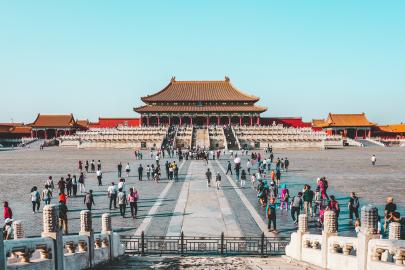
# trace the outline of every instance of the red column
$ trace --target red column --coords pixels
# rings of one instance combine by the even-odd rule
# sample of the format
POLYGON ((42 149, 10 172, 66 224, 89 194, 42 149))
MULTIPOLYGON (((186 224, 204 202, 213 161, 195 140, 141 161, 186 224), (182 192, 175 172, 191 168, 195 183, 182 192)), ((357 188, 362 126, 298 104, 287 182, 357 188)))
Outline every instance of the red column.
POLYGON ((169 126, 171 126, 171 117, 169 115, 168 119, 169 123, 169 126))
POLYGON ((194 118, 190 117, 190 125, 193 125, 193 119, 194 118))
POLYGON ((147 117, 147 126, 151 125, 150 124, 150 120, 148 115, 147 117))
POLYGON ((355 133, 355 139, 359 138, 358 137, 358 130, 356 128, 355 133))
POLYGON ((257 117, 257 124, 259 127, 260 123, 260 117, 257 117))
POLYGON ((210 117, 208 115, 207 120, 207 126, 211 125, 210 124, 210 117))
POLYGON ((372 135, 371 128, 368 132, 368 138, 371 138, 372 135))
POLYGON ((242 117, 240 115, 239 119, 239 123, 241 127, 242 125, 242 117))
POLYGON ((250 126, 253 126, 253 117, 251 115, 250 120, 250 126))
POLYGON ((220 125, 220 116, 217 116, 217 125, 220 125))
POLYGON ((34 138, 34 132, 35 131, 31 130, 31 138, 34 138))
POLYGON ((179 124, 181 127, 182 123, 182 117, 179 117, 179 124))
POLYGON ((158 125, 160 125, 160 117, 158 115, 157 120, 158 125))
POLYGON ((232 117, 228 116, 228 125, 231 125, 231 118, 232 117))
POLYGON ((44 131, 44 138, 47 139, 48 139, 48 136, 46 128, 44 131))

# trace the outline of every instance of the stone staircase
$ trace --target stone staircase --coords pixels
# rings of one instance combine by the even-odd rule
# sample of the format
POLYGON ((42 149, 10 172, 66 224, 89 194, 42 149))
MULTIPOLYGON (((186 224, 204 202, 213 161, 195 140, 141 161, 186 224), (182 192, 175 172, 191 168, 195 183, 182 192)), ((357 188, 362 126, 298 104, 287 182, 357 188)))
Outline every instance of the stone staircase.
POLYGON ((224 132, 227 145, 228 150, 239 150, 240 148, 238 141, 231 126, 226 126, 228 127, 224 127, 224 132))
POLYGON ((210 142, 207 128, 193 128, 192 143, 192 147, 195 148, 202 148, 209 149, 210 145, 210 142))

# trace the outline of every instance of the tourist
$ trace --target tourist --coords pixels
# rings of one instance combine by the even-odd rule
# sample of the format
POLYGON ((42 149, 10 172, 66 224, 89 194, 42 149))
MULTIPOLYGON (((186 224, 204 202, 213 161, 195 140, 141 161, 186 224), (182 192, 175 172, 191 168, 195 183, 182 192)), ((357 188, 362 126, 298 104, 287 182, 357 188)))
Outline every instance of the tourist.
POLYGON ((388 197, 386 201, 387 202, 385 206, 384 213, 384 232, 387 231, 390 222, 391 223, 395 218, 395 214, 397 210, 397 206, 394 202, 394 201, 393 197, 388 197))
POLYGON ((117 198, 118 198, 118 202, 121 216, 124 218, 125 216, 126 206, 127 202, 125 192, 123 192, 122 188, 119 188, 117 198))
POLYGON ((293 197, 291 203, 291 216, 295 224, 298 223, 298 219, 300 212, 303 208, 302 192, 299 192, 298 195, 293 197))
POLYGON ((90 164, 91 169, 91 173, 95 173, 95 162, 93 159, 90 164))
POLYGON ((268 231, 271 232, 277 232, 276 229, 276 200, 275 198, 271 198, 268 205, 267 204, 266 210, 268 221, 268 231), (273 225, 273 230, 271 230, 271 225, 273 225))
POLYGON ((138 168, 138 180, 141 181, 143 180, 143 171, 144 169, 141 163, 138 168))
POLYGON ((122 174, 122 166, 121 161, 117 166, 118 174, 118 178, 120 178, 122 174))
POLYGON ((52 195, 52 191, 50 190, 48 185, 45 185, 45 187, 42 191, 41 195, 41 199, 43 200, 45 205, 49 205, 51 201, 52 195))
POLYGON ((61 201, 59 203, 59 228, 62 229, 63 229, 65 235, 68 234, 68 219, 67 215, 68 209, 65 202, 61 201))
POLYGON ((70 198, 72 195, 72 178, 70 174, 69 173, 66 179, 66 186, 67 194, 70 198))
POLYGON ((219 189, 221 185, 221 176, 219 172, 217 172, 216 179, 216 186, 218 190, 219 190, 219 189))
POLYGON ((65 191, 66 184, 63 177, 61 177, 57 184, 59 192, 60 193, 64 193, 65 191))
POLYGON ((212 178, 212 173, 208 167, 206 174, 207 183, 207 187, 210 187, 210 183, 212 178))
POLYGON ((319 214, 319 210, 322 202, 322 198, 319 186, 317 186, 314 197, 313 202, 314 200, 313 210, 313 214, 316 215, 317 215, 318 212, 319 214))
POLYGON ((322 200, 326 200, 330 198, 329 197, 327 194, 328 182, 325 177, 323 177, 319 179, 318 184, 321 194, 322 198, 322 200))
POLYGON ((129 177, 130 170, 130 166, 128 162, 125 168, 126 173, 126 177, 129 177))
POLYGON ((314 193, 309 185, 305 185, 304 188, 303 198, 304 204, 304 213, 308 216, 310 215, 312 218, 313 216, 313 206, 312 204, 314 196, 314 193))
POLYGON ((151 176, 151 172, 152 172, 150 165, 147 165, 146 172, 147 180, 150 180, 151 176))
POLYGON ((174 163, 174 180, 177 181, 178 181, 178 178, 179 168, 175 162, 174 163))
POLYGON ((11 218, 6 218, 5 220, 5 224, 3 228, 3 239, 6 240, 10 240, 14 239, 14 230, 12 225, 13 221, 13 219, 11 218))
POLYGON ((245 170, 243 169, 241 173, 241 179, 240 184, 241 188, 244 188, 245 187, 247 175, 245 170))
POLYGON ((336 229, 338 229, 338 220, 340 212, 340 209, 339 204, 336 199, 334 195, 332 195, 331 194, 330 199, 328 206, 328 209, 334 212, 336 216, 335 223, 336 221, 336 229))
POLYGON ((79 160, 78 163, 78 168, 81 173, 83 169, 83 165, 81 160, 79 160))
POLYGON ((289 191, 286 184, 282 184, 281 188, 282 188, 281 192, 280 201, 280 209, 283 210, 285 205, 285 209, 288 210, 289 202, 289 191))
POLYGON ((36 213, 34 212, 39 211, 40 205, 40 193, 38 191, 36 186, 34 186, 31 190, 31 198, 33 213, 36 213))
POLYGON ((252 163, 250 159, 249 158, 246 164, 247 171, 249 175, 251 175, 251 171, 252 163))
POLYGON ((287 157, 286 157, 284 162, 285 172, 288 172, 288 170, 290 163, 287 157))
POLYGON ((58 201, 61 201, 65 203, 66 205, 67 201, 67 198, 65 193, 59 193, 58 201))
POLYGON ((273 198, 277 198, 278 194, 278 190, 277 187, 274 182, 271 182, 270 185, 268 192, 269 199, 273 198))
POLYGON ((376 162, 376 160, 377 160, 375 155, 372 155, 371 160, 372 166, 375 166, 376 162))
POLYGON ((169 176, 170 172, 170 166, 169 161, 166 161, 165 165, 166 175, 169 180, 170 180, 170 174, 169 176))
POLYGON ((110 199, 109 206, 110 211, 112 209, 112 205, 114 202, 114 209, 118 208, 117 207, 116 205, 117 193, 117 189, 114 182, 112 182, 110 186, 109 186, 107 191, 109 199, 110 199))
POLYGON ((79 177, 78 183, 79 185, 79 189, 81 193, 85 193, 86 192, 85 189, 85 177, 83 172, 82 172, 79 177))
POLYGON ((46 181, 45 185, 48 185, 48 188, 52 190, 54 189, 54 184, 52 176, 49 176, 47 181, 46 181))
POLYGON ((351 195, 348 203, 349 217, 351 223, 353 219, 353 213, 355 216, 356 220, 359 219, 359 210, 360 206, 359 199, 354 192, 351 192, 351 195))
POLYGON ((84 203, 89 211, 93 210, 92 209, 93 204, 95 207, 95 204, 93 194, 93 190, 90 189, 88 193, 87 192, 85 196, 84 197, 84 203))
POLYGON ((159 183, 160 179, 160 174, 161 174, 160 170, 160 166, 156 166, 156 168, 154 168, 153 174, 154 180, 157 182, 155 183, 159 183))
POLYGON ((276 168, 276 182, 277 186, 280 186, 281 176, 281 172, 280 168, 276 168))
POLYGON ((254 190, 256 186, 256 175, 253 173, 251 176, 251 186, 254 190))
POLYGON ((102 161, 98 160, 97 165, 97 170, 100 170, 101 172, 101 162, 102 161))
POLYGON ((8 201, 4 201, 3 206, 4 219, 8 219, 6 218, 12 219, 13 215, 13 213, 10 207, 9 208, 9 204, 8 201))
POLYGON ((139 196, 137 190, 133 188, 130 188, 127 201, 129 202, 130 206, 131 215, 133 219, 135 219, 137 215, 138 208, 137 203, 139 196))
POLYGON ((72 189, 74 198, 75 197, 77 196, 77 189, 78 183, 76 175, 73 175, 72 184, 72 189))
POLYGON ((356 218, 354 225, 355 229, 356 236, 357 235, 358 235, 361 229, 361 222, 359 218, 356 218))
POLYGON ((98 186, 102 186, 102 173, 101 169, 97 169, 96 174, 96 175, 98 182, 98 186))
POLYGON ((87 174, 89 171, 89 164, 88 160, 86 160, 85 165, 85 170, 87 174))
POLYGON ((125 178, 121 178, 119 181, 118 186, 118 190, 121 189, 122 189, 123 192, 126 193, 126 191, 125 178))
POLYGON ((230 162, 231 161, 228 161, 226 174, 227 176, 229 172, 232 176, 232 166, 230 162))

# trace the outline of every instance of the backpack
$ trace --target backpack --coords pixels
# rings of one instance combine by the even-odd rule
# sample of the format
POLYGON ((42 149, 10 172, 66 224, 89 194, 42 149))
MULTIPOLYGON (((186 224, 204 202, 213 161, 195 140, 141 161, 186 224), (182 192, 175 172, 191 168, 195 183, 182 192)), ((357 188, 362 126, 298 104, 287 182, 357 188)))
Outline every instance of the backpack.
POLYGON ((323 181, 325 190, 328 188, 328 182, 325 178, 323 181))

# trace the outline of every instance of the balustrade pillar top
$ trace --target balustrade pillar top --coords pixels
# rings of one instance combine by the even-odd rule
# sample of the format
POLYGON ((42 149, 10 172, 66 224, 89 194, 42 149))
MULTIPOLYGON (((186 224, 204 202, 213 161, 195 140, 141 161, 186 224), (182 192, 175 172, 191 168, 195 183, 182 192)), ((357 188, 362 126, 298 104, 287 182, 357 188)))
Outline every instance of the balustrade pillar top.
POLYGON ((389 225, 389 240, 400 240, 401 236, 401 224, 398 222, 391 222, 389 225))
POLYGON ((59 225, 58 227, 59 219, 58 221, 59 213, 59 206, 57 205, 45 205, 43 209, 43 232, 46 233, 51 233, 58 232, 59 230, 59 225))
POLYGON ((92 231, 92 216, 91 211, 87 210, 82 210, 80 213, 80 231, 83 232, 88 232, 92 231))
POLYGON ((25 238, 25 236, 23 228, 22 221, 18 220, 17 220, 13 222, 14 238, 15 239, 21 239, 25 238))
POLYGON ((308 232, 308 219, 306 214, 300 214, 298 220, 298 231, 304 233, 308 232))
POLYGON ((111 215, 108 213, 104 213, 102 216, 102 231, 105 232, 111 232, 112 230, 111 219, 111 215))
POLYGON ((336 213, 333 211, 329 210, 324 212, 324 232, 327 233, 336 233, 337 231, 336 217, 336 213))
POLYGON ((361 231, 366 234, 377 234, 378 232, 378 218, 379 220, 378 213, 378 209, 375 207, 371 205, 366 205, 361 208, 361 231))

